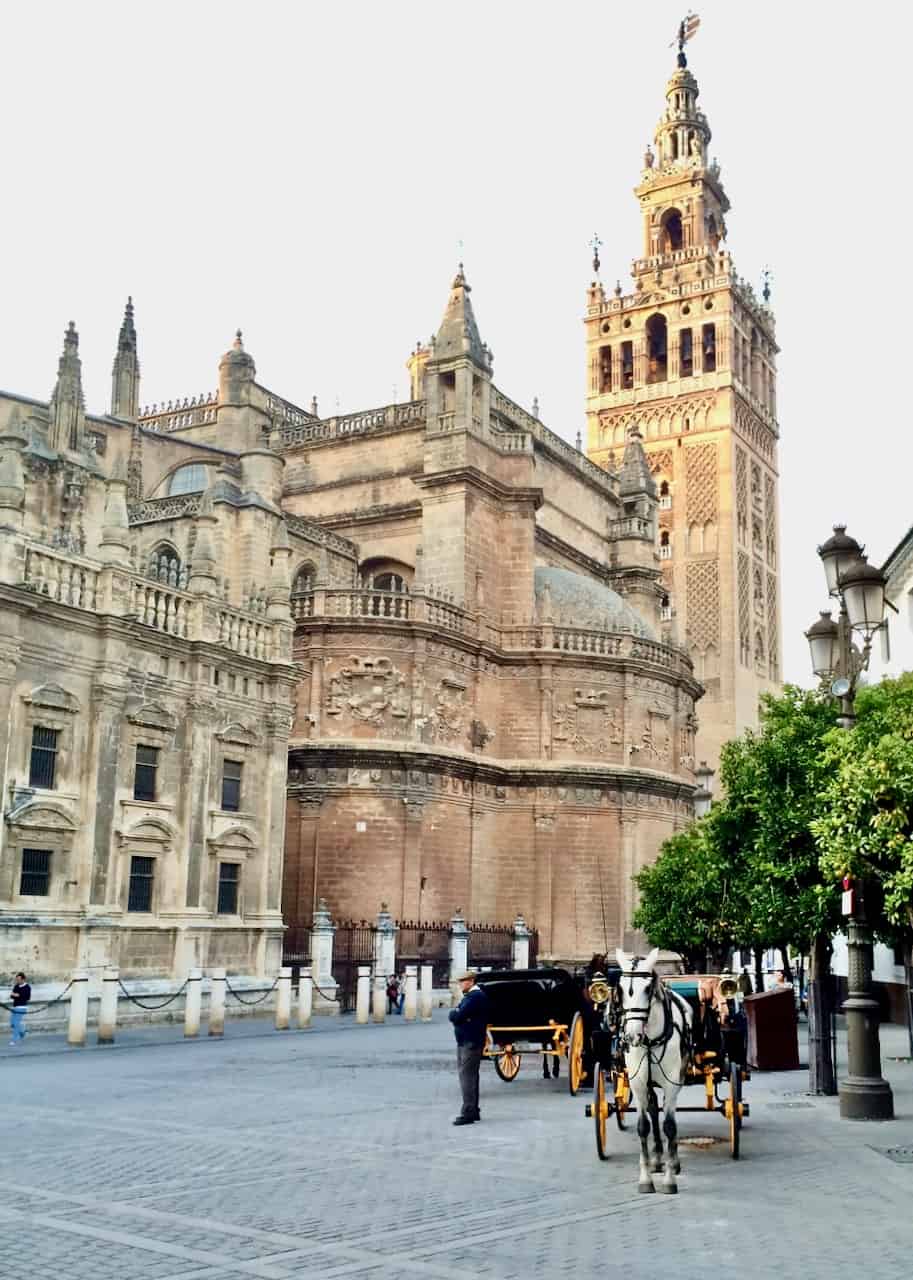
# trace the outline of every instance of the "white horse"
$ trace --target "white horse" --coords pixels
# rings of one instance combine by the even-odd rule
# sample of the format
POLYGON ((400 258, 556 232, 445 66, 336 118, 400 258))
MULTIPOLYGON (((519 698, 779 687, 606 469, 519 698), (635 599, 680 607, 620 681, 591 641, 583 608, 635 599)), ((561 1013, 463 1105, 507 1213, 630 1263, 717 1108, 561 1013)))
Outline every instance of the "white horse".
POLYGON ((621 1032, 625 1048, 625 1063, 638 1114, 637 1131, 642 1141, 638 1191, 645 1193, 655 1192, 651 1174, 662 1170, 665 1174, 658 1190, 673 1195, 678 1191, 676 1176, 680 1171, 675 1112, 677 1097, 686 1079, 691 1056, 691 1008, 685 1000, 664 985, 654 968, 660 952, 655 948, 639 963, 619 949, 615 954, 622 971, 619 984, 622 1001, 621 1032), (665 1161, 659 1124, 657 1088, 662 1088, 664 1111, 663 1130, 666 1137, 665 1161), (648 1154, 648 1142, 651 1126, 654 1139, 653 1157, 648 1154))

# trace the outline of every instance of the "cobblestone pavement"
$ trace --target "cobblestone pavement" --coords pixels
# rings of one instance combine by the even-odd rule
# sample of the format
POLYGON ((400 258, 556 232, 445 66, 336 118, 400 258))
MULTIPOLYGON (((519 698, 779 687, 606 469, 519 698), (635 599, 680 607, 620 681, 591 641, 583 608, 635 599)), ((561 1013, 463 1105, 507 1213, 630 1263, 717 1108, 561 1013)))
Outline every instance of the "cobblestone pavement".
MULTIPOLYGON (((0 1153, 0 1252, 3 1280, 227 1280, 245 1276, 276 1280, 295 1277, 458 1280, 564 1280, 568 1277, 734 1276, 741 1280, 859 1280, 908 1280, 913 1252, 913 1165, 887 1158, 885 1148, 913 1147, 913 1066, 887 1058, 907 1052, 904 1032, 884 1028, 883 1045, 899 1118, 892 1126, 841 1123, 834 1100, 805 1097, 806 1073, 755 1076, 746 1088, 753 1108, 743 1133, 743 1160, 732 1162, 723 1141, 705 1148, 684 1144, 679 1197, 637 1195, 637 1138, 611 1131, 611 1161, 598 1162, 583 1095, 570 1099, 565 1080, 544 1083, 528 1060, 515 1083, 503 1084, 484 1066, 481 1125, 455 1129, 456 1083, 451 1032, 441 1012, 432 1025, 354 1026, 350 1019, 321 1020, 312 1031, 276 1034, 264 1022, 228 1025, 226 1040, 183 1043, 176 1027, 127 1032, 114 1047, 71 1050, 56 1036, 32 1036, 21 1049, 0 1049, 0 1070, 6 1114, 0 1153)), ((722 1118, 691 1113, 680 1118, 682 1137, 724 1137, 722 1118)))

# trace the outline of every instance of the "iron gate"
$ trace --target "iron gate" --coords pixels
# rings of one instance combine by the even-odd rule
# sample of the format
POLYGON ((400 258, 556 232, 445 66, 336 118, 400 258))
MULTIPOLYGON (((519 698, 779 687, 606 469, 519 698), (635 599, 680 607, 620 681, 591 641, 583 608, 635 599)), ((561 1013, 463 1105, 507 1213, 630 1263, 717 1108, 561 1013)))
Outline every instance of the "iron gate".
POLYGON ((348 921, 336 925, 333 955, 333 975, 337 983, 337 996, 341 1013, 355 1010, 358 966, 373 966, 375 929, 365 921, 348 921))
POLYGON ((431 964, 433 972, 432 983, 435 988, 447 987, 449 979, 449 922, 431 922, 399 921, 398 925, 397 946, 397 969, 401 971, 407 965, 431 964))

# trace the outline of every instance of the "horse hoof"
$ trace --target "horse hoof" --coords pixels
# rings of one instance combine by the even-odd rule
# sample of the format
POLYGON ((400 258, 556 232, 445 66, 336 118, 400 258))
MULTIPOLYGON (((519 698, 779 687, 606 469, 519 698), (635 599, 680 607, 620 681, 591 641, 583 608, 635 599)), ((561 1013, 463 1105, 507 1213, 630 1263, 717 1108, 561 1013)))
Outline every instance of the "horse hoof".
POLYGON ((661 1193, 668 1194, 678 1194, 678 1185, 661 1183, 658 1189, 661 1193))
POLYGON ((642 1182, 638 1184, 638 1192, 646 1194, 651 1194, 655 1192, 655 1188, 652 1181, 645 1183, 642 1182))

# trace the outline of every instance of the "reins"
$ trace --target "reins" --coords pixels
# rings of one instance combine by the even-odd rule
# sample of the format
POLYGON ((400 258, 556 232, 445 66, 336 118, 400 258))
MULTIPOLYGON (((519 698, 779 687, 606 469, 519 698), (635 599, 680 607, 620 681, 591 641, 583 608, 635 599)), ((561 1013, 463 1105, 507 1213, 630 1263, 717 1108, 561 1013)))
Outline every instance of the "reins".
MULTIPOLYGON (((682 1082, 670 1080, 661 1066, 668 1046, 676 1029, 673 1014, 673 1000, 668 991, 663 988, 654 972, 647 987, 648 999, 644 1009, 622 1009, 621 1020, 621 1032, 625 1036, 628 1020, 643 1023, 643 1040, 641 1046, 629 1046, 629 1048, 643 1047, 646 1051, 631 1079, 637 1075, 646 1060, 648 1071, 648 1086, 652 1087, 652 1067, 656 1066, 665 1080, 673 1086, 682 1082), (659 1035, 651 1038, 646 1035, 646 1025, 651 1015, 654 1000, 658 1000, 663 1009, 663 1026, 659 1035), (661 1050, 657 1056, 653 1052, 657 1047, 661 1050)), ((690 1053, 690 1047, 685 1018, 679 1033, 682 1063, 690 1053)), ((635 977, 642 978, 644 974, 631 971, 620 975, 620 979, 629 978, 628 995, 633 996, 633 981, 635 977)))

